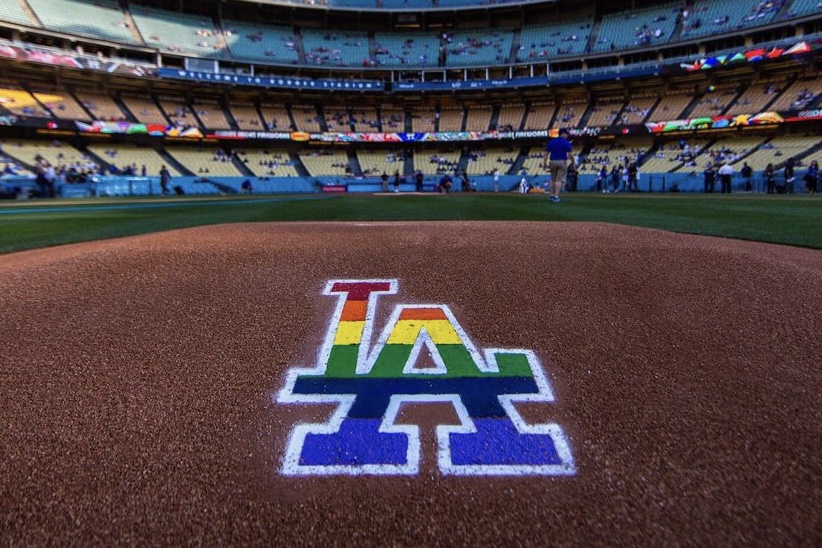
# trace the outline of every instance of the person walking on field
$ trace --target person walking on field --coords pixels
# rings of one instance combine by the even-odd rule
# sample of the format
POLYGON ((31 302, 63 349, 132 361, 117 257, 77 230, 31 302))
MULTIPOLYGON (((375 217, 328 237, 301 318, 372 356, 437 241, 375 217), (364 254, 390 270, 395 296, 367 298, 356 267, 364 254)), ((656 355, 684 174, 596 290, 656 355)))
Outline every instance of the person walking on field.
POLYGON ((549 167, 551 176, 550 193, 550 201, 555 204, 560 202, 559 196, 567 175, 568 167, 574 165, 574 159, 572 153, 573 148, 571 143, 568 138, 570 134, 566 128, 561 128, 557 138, 551 139, 546 147, 544 166, 549 167))

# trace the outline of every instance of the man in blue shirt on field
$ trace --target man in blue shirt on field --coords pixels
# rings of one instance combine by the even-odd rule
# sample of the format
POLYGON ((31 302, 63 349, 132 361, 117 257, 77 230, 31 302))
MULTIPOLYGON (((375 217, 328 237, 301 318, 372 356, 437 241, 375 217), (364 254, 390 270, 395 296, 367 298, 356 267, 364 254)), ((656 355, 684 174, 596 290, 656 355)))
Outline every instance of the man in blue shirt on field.
POLYGON ((563 128, 559 130, 559 136, 550 140, 546 147, 544 167, 549 167, 551 175, 550 198, 551 202, 556 203, 560 202, 559 196, 563 185, 564 185, 569 166, 573 166, 574 162, 572 151, 572 145, 568 138, 569 134, 567 129, 563 128))

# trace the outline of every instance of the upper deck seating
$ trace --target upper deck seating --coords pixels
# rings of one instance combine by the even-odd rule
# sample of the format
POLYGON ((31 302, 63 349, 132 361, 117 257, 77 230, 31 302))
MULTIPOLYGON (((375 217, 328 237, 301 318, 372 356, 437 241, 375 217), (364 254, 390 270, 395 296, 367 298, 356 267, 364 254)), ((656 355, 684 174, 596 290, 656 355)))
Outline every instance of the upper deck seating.
POLYGON ((255 26, 250 24, 231 20, 225 20, 222 25, 225 42, 233 58, 238 59, 256 60, 268 63, 291 64, 297 64, 299 60, 299 54, 294 34, 291 28, 286 26, 262 25, 255 26))
POLYGON ((131 14, 139 29, 146 44, 167 52, 195 55, 199 57, 224 57, 224 43, 221 32, 215 28, 213 21, 209 18, 181 14, 132 4, 130 8, 131 14))
POLYGON ((655 44, 663 44, 668 42, 675 29, 677 17, 681 3, 670 3, 659 7, 607 15, 602 19, 592 51, 601 52, 645 47, 655 44))
MULTIPOLYGON (((96 0, 92 2, 84 2, 73 0, 28 0, 29 5, 46 28, 60 32, 109 40, 121 43, 138 44, 130 28, 125 15, 115 0, 96 0)), ((6 4, 17 3, 17 0, 4 0, 6 4)))

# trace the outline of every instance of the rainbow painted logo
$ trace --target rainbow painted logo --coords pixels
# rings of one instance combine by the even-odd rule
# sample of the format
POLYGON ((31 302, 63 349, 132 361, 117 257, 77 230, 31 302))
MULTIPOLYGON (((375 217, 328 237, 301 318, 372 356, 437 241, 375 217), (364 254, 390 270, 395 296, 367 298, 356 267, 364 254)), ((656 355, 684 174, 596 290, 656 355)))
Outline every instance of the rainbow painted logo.
POLYGON ((276 398, 280 404, 338 403, 337 409, 326 423, 298 423, 291 431, 281 469, 283 475, 413 475, 419 472, 421 452, 419 426, 395 423, 404 403, 449 403, 455 408, 460 424, 436 426, 438 468, 444 475, 574 475, 575 468, 569 445, 560 427, 555 424, 527 424, 515 407, 516 402, 553 402, 553 395, 536 355, 530 350, 477 349, 446 305, 396 305, 373 348, 371 344, 379 295, 397 294, 398 280, 333 280, 328 282, 322 294, 337 297, 337 304, 314 369, 290 368, 285 385, 276 398))

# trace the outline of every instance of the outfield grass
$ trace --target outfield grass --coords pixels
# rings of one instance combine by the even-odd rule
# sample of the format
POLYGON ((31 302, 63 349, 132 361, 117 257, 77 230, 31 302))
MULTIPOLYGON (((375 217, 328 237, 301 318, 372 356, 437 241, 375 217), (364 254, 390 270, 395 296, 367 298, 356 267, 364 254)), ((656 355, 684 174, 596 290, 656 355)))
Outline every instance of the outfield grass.
POLYGON ((808 196, 716 195, 624 195, 564 194, 562 204, 550 204, 544 196, 508 194, 386 195, 355 195, 302 195, 207 199, 178 198, 130 199, 49 200, 0 204, 0 253, 85 241, 119 237, 196 226, 241 222, 292 221, 456 220, 535 221, 594 221, 663 229, 677 232, 717 236, 822 249, 822 199, 808 196))

